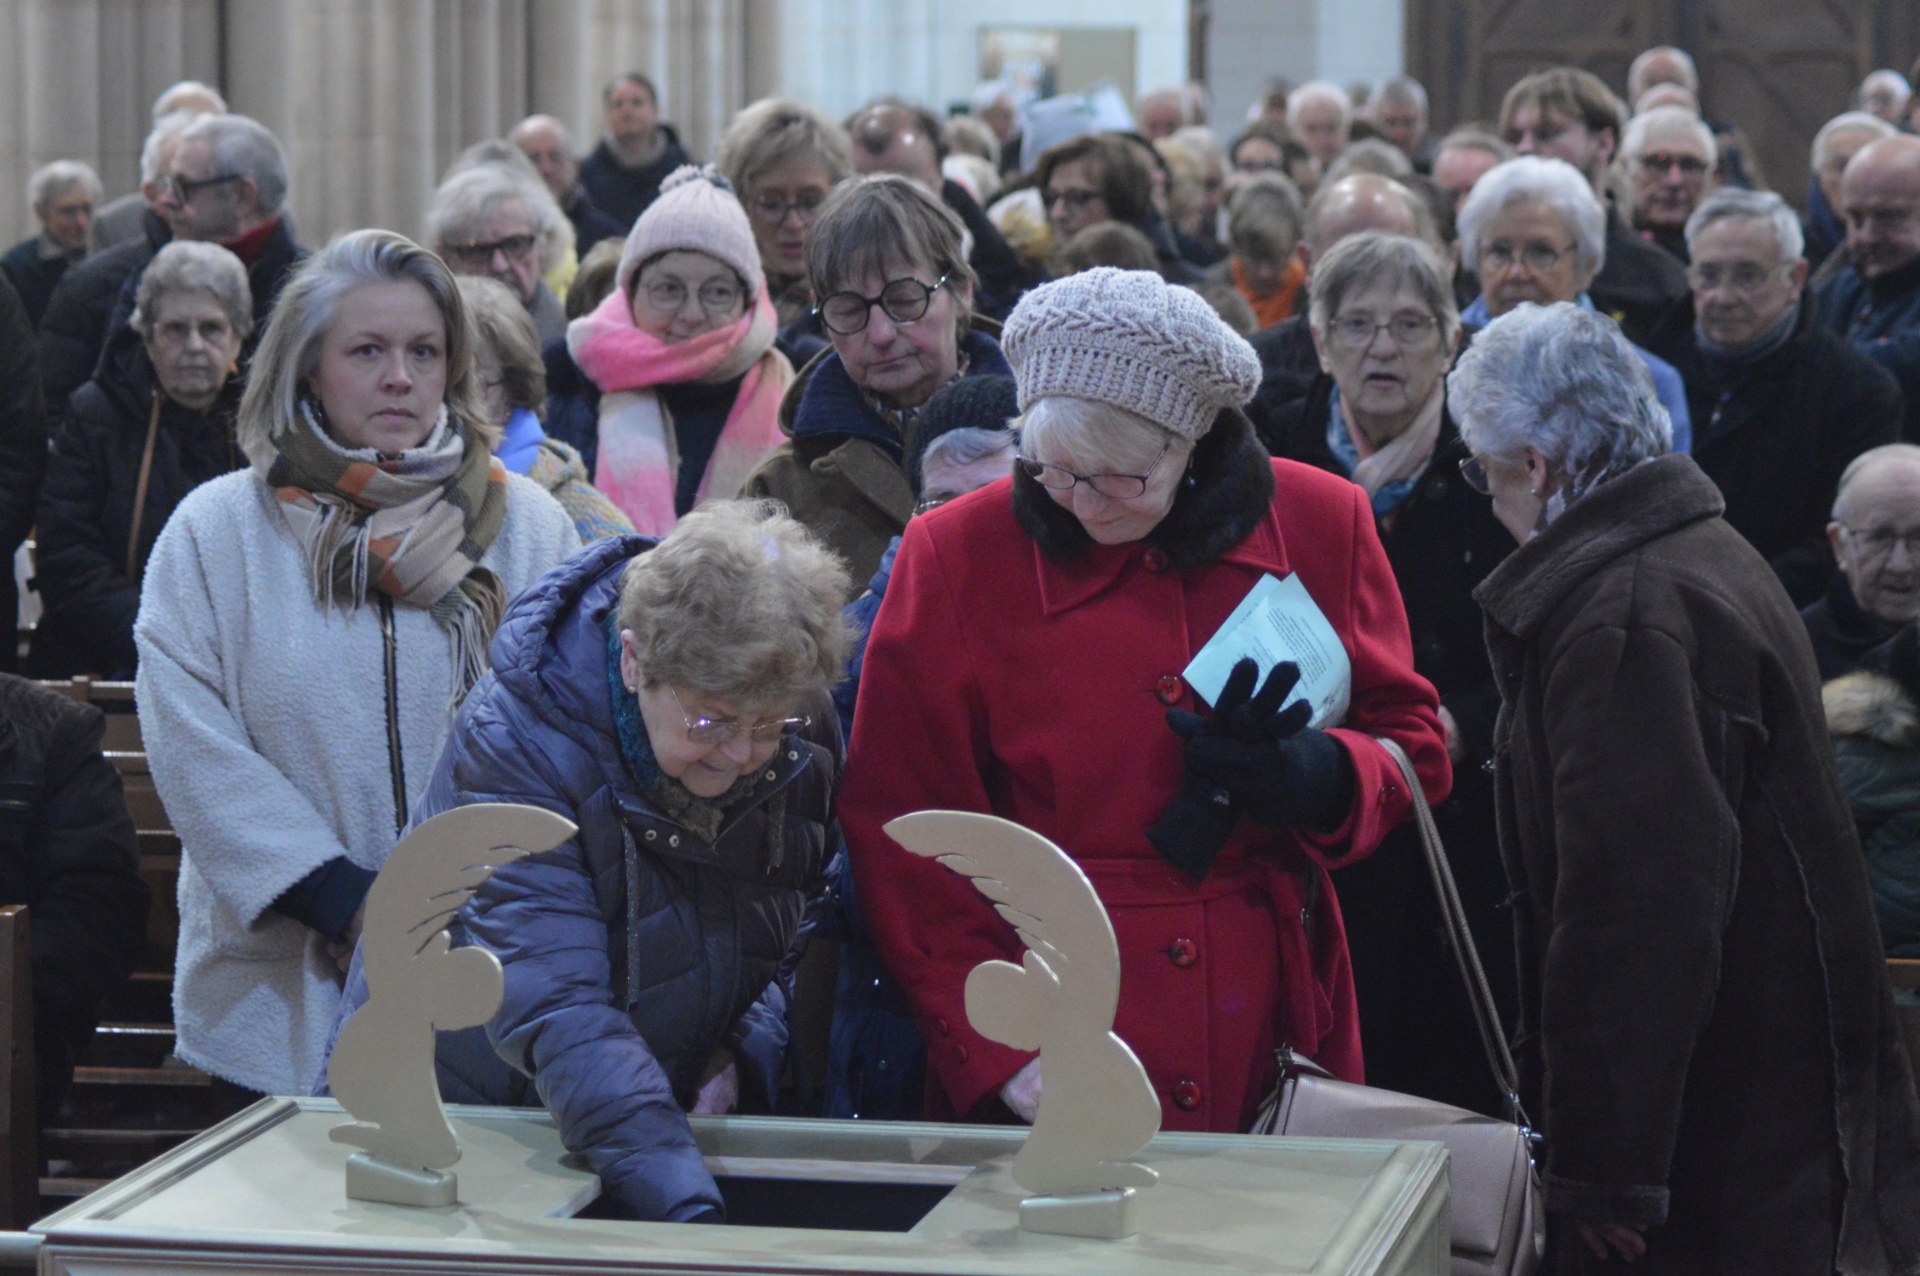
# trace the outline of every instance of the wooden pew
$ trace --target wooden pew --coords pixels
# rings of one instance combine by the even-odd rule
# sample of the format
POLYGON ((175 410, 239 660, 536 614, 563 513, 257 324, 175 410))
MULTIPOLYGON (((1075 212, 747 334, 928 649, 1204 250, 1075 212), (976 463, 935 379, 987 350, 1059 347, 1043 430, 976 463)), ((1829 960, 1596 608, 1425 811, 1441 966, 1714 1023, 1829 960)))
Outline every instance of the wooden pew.
POLYGON ((40 1216, 38 1126, 36 1110, 29 910, 23 905, 0 906, 0 1030, 8 1035, 0 1052, 0 1179, 0 1226, 15 1230, 23 1229, 40 1216))

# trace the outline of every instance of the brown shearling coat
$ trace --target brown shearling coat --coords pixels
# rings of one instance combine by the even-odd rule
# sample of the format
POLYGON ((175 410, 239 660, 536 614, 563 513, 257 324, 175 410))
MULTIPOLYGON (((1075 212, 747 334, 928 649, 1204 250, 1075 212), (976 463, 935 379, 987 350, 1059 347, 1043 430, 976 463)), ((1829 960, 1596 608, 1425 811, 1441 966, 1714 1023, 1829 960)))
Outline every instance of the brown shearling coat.
POLYGON ((1495 743, 1502 848, 1516 893, 1522 1014, 1519 1048, 1530 1111, 1548 1138, 1543 1168, 1557 1271, 1593 1268, 1568 1219, 1643 1226, 1649 1250, 1640 1272, 1905 1273, 1920 1261, 1920 1108, 1898 1039, 1858 843, 1830 754, 1812 656, 1802 625, 1769 567, 1722 519, 1719 493, 1686 455, 1653 460, 1593 490, 1499 566, 1478 590, 1502 702, 1495 743))

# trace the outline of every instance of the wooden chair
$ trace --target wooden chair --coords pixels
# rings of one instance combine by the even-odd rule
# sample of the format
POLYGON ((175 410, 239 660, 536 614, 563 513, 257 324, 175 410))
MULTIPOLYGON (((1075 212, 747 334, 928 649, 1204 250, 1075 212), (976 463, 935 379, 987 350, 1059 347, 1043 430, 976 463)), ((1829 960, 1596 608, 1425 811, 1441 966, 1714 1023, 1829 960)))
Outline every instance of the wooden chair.
POLYGON ((1896 992, 1896 1011, 1902 1036, 1916 1077, 1920 1077, 1920 959, 1889 959, 1887 963, 1889 980, 1896 992))
POLYGON ((29 914, 25 905, 0 906, 0 1028, 7 1036, 0 1054, 0 1179, 0 1224, 9 1229, 23 1229, 40 1216, 38 1130, 36 1111, 29 914))

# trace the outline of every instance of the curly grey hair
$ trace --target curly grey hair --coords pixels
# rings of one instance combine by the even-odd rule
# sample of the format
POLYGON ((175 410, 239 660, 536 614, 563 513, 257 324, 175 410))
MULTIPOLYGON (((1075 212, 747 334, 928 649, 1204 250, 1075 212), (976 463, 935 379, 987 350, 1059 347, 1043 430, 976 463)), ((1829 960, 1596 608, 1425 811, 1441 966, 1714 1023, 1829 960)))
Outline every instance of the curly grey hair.
POLYGON ((1477 266, 1482 236, 1494 215, 1516 204, 1539 202, 1557 214, 1574 240, 1577 265, 1582 275, 1589 279, 1605 265, 1605 213, 1589 182, 1578 170, 1563 160, 1522 155, 1495 166, 1479 179, 1458 216, 1458 231, 1464 262, 1471 268, 1477 266))
POLYGON ((250 335, 254 325, 250 284, 245 267, 233 253, 219 244, 176 240, 162 247, 141 275, 130 324, 146 341, 152 338, 156 312, 163 300, 186 293, 198 293, 213 299, 222 308, 234 333, 243 340, 250 335))

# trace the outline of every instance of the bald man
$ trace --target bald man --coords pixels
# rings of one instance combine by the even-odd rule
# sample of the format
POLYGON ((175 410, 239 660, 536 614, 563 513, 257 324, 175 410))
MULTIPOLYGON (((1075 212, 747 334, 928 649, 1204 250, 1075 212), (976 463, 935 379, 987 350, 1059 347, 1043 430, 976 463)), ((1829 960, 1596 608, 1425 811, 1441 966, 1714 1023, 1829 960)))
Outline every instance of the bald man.
POLYGON ((1863 146, 1846 165, 1840 184, 1840 212, 1846 224, 1851 263, 1827 281, 1818 294, 1821 319, 1853 347, 1893 372, 1906 400, 1904 435, 1908 441, 1920 441, 1920 137, 1896 134, 1863 146))
POLYGON ((625 230, 593 202, 580 179, 580 165, 573 152, 569 135, 561 121, 550 115, 538 114, 525 118, 509 133, 509 138, 531 161, 574 228, 577 254, 582 258, 598 242, 611 238, 624 238, 625 230))

